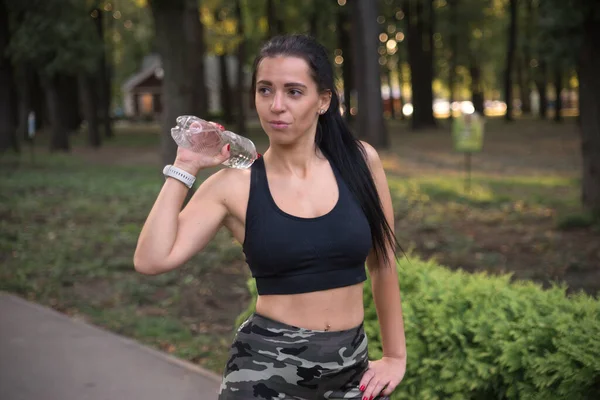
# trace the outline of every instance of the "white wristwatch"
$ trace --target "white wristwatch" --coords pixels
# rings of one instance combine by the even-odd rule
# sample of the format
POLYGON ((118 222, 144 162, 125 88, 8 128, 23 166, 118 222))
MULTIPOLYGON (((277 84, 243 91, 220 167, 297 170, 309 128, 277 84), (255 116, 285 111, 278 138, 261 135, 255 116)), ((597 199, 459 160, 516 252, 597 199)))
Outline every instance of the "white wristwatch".
POLYGON ((188 188, 192 187, 196 179, 194 176, 183 170, 179 168, 172 165, 166 165, 163 170, 163 175, 164 173, 165 178, 170 177, 174 178, 180 181, 185 184, 188 188))

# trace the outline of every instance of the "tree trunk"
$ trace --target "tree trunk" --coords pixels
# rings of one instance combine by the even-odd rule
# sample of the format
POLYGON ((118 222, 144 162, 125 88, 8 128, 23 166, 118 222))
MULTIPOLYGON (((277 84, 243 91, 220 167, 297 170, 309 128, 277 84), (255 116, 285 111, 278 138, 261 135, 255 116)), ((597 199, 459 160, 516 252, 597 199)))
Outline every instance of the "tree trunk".
POLYGON ((560 67, 557 67, 555 73, 555 90, 556 94, 555 105, 555 109, 554 122, 562 122, 562 118, 561 114, 562 108, 562 100, 561 93, 563 88, 562 75, 562 71, 560 67))
POLYGON ((97 17, 95 21, 97 31, 103 47, 99 63, 97 84, 98 92, 98 110, 105 137, 108 138, 113 138, 112 121, 110 116, 111 96, 111 80, 108 72, 104 37, 104 28, 103 24, 104 14, 102 8, 96 8, 97 17))
POLYGON ((530 64, 531 62, 531 44, 533 40, 533 29, 534 25, 533 12, 533 0, 526 0, 526 12, 525 37, 523 53, 523 59, 520 67, 523 68, 523 84, 521 85, 522 95, 522 110, 523 114, 530 115, 532 110, 531 107, 531 97, 532 91, 531 87, 532 79, 531 80, 532 73, 530 64))
MULTIPOLYGON (((246 114, 246 109, 245 105, 246 93, 244 68, 246 59, 246 48, 245 29, 242 11, 241 2, 243 0, 236 0, 235 10, 238 21, 237 33, 240 38, 240 42, 237 51, 237 96, 235 96, 237 109, 237 133, 241 135, 247 135, 246 114)), ((254 94, 250 94, 251 97, 254 94)))
POLYGON ((345 111, 344 116, 348 124, 352 119, 351 111, 352 103, 351 98, 354 85, 354 76, 354 62, 351 35, 352 24, 349 18, 349 6, 339 8, 337 13, 338 23, 338 45, 342 52, 343 61, 342 68, 342 74, 344 93, 344 103, 345 111))
POLYGON ((548 102, 547 93, 547 73, 546 64, 544 60, 540 60, 539 67, 539 72, 535 82, 538 91, 539 97, 539 117, 542 119, 547 119, 548 102))
MULTIPOLYGON (((318 0, 313 0, 312 5, 312 15, 310 16, 310 20, 309 25, 310 23, 309 33, 313 38, 318 38, 319 30, 319 16, 322 11, 322 2, 318 0)), ((338 24, 338 29, 342 26, 338 24)))
POLYGON ((399 107, 398 107, 401 121, 406 119, 406 116, 404 114, 404 105, 405 103, 403 93, 403 86, 404 82, 403 75, 402 60, 400 56, 398 56, 397 70, 399 90, 399 107))
POLYGON ((225 123, 229 123, 233 120, 232 115, 232 111, 231 88, 229 82, 229 76, 227 64, 227 55, 222 53, 219 57, 220 83, 221 94, 220 96, 222 113, 223 117, 225 123))
POLYGON ((585 207, 596 215, 600 217, 600 74, 600 54, 597 50, 597 46, 600 41, 600 26, 590 17, 584 25, 584 38, 579 57, 580 99, 581 125, 583 169, 582 186, 582 202, 585 207))
POLYGON ((505 99, 507 107, 505 117, 506 121, 513 121, 513 101, 512 78, 512 73, 513 69, 516 49, 517 31, 517 0, 510 0, 510 24, 508 32, 507 51, 506 63, 504 80, 505 88, 505 99))
POLYGON ((18 113, 16 94, 16 89, 14 83, 15 76, 14 75, 12 63, 5 54, 9 42, 8 15, 4 1, 0 1, 0 6, 0 154, 12 147, 15 152, 19 152, 19 142, 17 136, 17 130, 16 117, 18 113))
POLYGON ((97 81, 90 76, 84 73, 80 73, 78 78, 80 97, 82 101, 82 106, 84 117, 87 123, 87 134, 88 144, 90 147, 97 148, 101 146, 101 137, 100 133, 97 113, 98 107, 98 101, 95 89, 97 81))
POLYGON ((518 64, 517 68, 519 87, 519 91, 521 102, 521 111, 523 115, 531 114, 531 95, 529 65, 529 61, 523 56, 518 64))
POLYGON ((184 114, 205 115, 203 102, 205 88, 203 68, 204 45, 202 37, 202 27, 197 2, 185 0, 173 1, 167 1, 151 0, 150 5, 154 18, 156 34, 156 45, 161 58, 164 72, 163 85, 163 104, 161 153, 163 164, 173 163, 176 155, 177 146, 170 134, 170 129, 175 123, 177 117, 184 114))
POLYGON ((459 0, 451 0, 449 1, 451 20, 452 32, 450 40, 451 55, 449 76, 449 80, 448 84, 450 93, 449 96, 450 113, 449 117, 451 121, 453 117, 452 103, 455 101, 455 95, 456 73, 458 65, 458 35, 457 31, 459 18, 458 17, 458 6, 459 0))
POLYGON ((277 10, 275 4, 275 0, 267 0, 267 14, 268 30, 268 34, 269 38, 275 37, 278 33, 279 24, 277 16, 277 10))
POLYGON ((436 126, 435 119, 433 113, 433 53, 431 33, 433 29, 432 16, 434 11, 431 11, 428 19, 423 8, 423 2, 417 1, 413 10, 410 0, 406 0, 404 10, 408 23, 407 31, 408 59, 411 70, 412 102, 413 107, 412 124, 413 129, 418 129, 436 126), (429 19, 429 25, 425 22, 429 19))
POLYGON ((62 124, 69 134, 77 130, 80 126, 83 120, 81 113, 81 107, 79 89, 78 80, 76 76, 58 74, 56 78, 57 90, 57 95, 61 103, 59 107, 59 111, 62 115, 62 124))
POLYGON ((380 66, 378 62, 378 28, 376 19, 378 14, 377 3, 370 0, 356 0, 354 9, 360 26, 355 27, 358 33, 356 45, 360 47, 360 53, 365 56, 361 58, 363 66, 363 75, 361 79, 364 83, 360 89, 367 89, 359 93, 358 99, 359 107, 358 121, 360 132, 365 132, 370 144, 377 148, 389 147, 389 143, 386 128, 383 117, 383 103, 381 93, 380 66))
POLYGON ((70 150, 68 130, 63 120, 65 113, 61 110, 64 106, 61 102, 61 97, 59 94, 60 86, 59 82, 60 78, 57 76, 44 79, 45 96, 49 115, 51 132, 50 143, 50 151, 62 151, 67 152, 70 150))
POLYGON ((396 115, 394 102, 392 82, 392 71, 390 67, 386 65, 385 68, 386 73, 386 77, 388 84, 389 90, 390 114, 391 118, 394 119, 396 118, 396 115))
POLYGON ((350 41, 352 49, 352 60, 357 62, 352 62, 353 78, 353 87, 355 91, 355 115, 351 118, 358 137, 362 139, 367 139, 368 131, 364 131, 360 129, 360 124, 358 120, 361 110, 361 106, 365 101, 360 98, 368 91, 368 87, 363 77, 366 75, 364 62, 358 62, 358 60, 364 60, 366 56, 364 52, 364 46, 362 46, 360 41, 363 36, 361 17, 359 7, 355 0, 347 3, 345 7, 350 7, 351 26, 349 30, 350 36, 350 41))
POLYGON ((481 70, 477 60, 473 56, 471 59, 470 73, 471 77, 471 89, 472 101, 474 108, 475 112, 476 112, 483 116, 485 111, 484 100, 483 86, 481 80, 481 70))

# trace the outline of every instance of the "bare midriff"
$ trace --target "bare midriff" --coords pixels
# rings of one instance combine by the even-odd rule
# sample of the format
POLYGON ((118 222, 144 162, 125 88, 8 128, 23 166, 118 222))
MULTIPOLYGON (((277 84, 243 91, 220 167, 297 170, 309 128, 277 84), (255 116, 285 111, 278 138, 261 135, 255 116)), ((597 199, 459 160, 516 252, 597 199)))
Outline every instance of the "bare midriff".
POLYGON ((321 331, 339 331, 351 329, 360 325, 364 318, 363 299, 363 283, 355 285, 315 292, 281 295, 259 295, 256 304, 256 313, 282 323, 306 329, 321 331))

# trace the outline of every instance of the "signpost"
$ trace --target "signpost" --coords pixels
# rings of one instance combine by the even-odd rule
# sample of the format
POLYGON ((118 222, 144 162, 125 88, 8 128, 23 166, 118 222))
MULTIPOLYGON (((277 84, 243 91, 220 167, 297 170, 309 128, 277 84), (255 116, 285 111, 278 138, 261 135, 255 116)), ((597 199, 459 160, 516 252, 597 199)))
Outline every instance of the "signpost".
POLYGON ((465 185, 465 189, 467 193, 470 191, 471 181, 471 158, 473 153, 481 152, 483 144, 484 128, 484 123, 483 119, 479 113, 474 112, 467 114, 463 114, 453 119, 452 132, 454 146, 456 151, 464 153, 465 157, 465 170, 466 174, 465 185))

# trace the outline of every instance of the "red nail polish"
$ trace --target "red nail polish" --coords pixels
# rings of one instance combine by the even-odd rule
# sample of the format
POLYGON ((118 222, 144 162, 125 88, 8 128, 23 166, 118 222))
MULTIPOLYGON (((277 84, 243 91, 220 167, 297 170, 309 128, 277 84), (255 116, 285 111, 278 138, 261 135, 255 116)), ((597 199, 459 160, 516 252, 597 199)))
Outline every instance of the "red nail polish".
POLYGON ((365 386, 363 385, 362 386, 361 385, 359 389, 361 390, 359 391, 364 391, 365 390, 365 386))
POLYGON ((373 400, 374 398, 374 396, 371 396, 369 400, 373 400))
POLYGON ((227 145, 227 150, 230 151, 230 144, 227 145))

